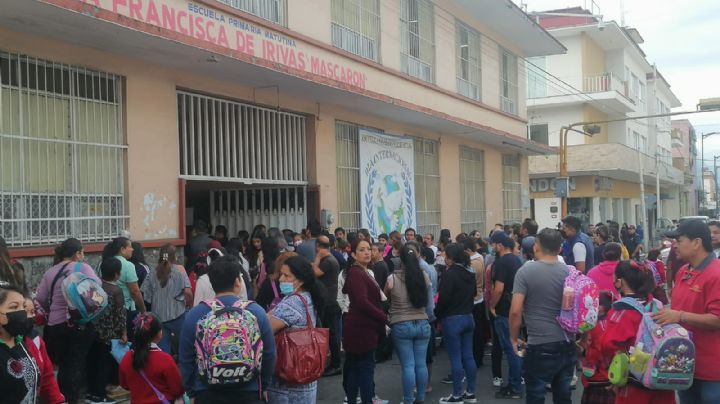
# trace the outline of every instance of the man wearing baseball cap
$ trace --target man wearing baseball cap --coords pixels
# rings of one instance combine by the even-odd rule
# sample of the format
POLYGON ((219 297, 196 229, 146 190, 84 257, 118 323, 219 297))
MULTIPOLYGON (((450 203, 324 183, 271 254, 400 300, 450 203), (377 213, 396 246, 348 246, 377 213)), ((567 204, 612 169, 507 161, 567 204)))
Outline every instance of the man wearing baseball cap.
POLYGON ((642 251, 643 247, 643 240, 641 236, 637 233, 635 224, 628 225, 628 235, 626 244, 626 248, 628 249, 631 258, 636 257, 642 251))
POLYGON ((665 234, 677 240, 677 254, 687 263, 676 273, 672 297, 672 309, 666 307, 653 315, 653 319, 660 325, 677 323, 691 331, 696 350, 695 378, 691 389, 678 392, 681 404, 703 404, 720 403, 720 325, 720 262, 713 253, 710 230, 707 224, 700 220, 690 220, 683 223, 674 231, 665 234))

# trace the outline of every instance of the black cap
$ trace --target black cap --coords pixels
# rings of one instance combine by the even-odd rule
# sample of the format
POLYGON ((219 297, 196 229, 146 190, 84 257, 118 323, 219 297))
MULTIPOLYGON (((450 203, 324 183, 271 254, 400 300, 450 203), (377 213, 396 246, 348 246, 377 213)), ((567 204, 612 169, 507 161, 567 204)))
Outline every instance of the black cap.
POLYGON ((490 242, 494 244, 501 244, 506 241, 510 237, 503 231, 495 231, 490 238, 490 242))
POLYGON ((711 237, 709 227, 703 220, 697 219, 684 221, 674 230, 664 233, 665 237, 676 239, 681 236, 685 236, 691 240, 698 239, 707 240, 711 240, 711 237))

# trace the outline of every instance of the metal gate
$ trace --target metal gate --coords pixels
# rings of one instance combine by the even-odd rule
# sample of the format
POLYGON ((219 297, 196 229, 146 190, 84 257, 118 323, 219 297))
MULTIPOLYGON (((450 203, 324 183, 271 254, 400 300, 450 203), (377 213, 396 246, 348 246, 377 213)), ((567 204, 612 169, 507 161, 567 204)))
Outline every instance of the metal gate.
POLYGON ((277 227, 281 229, 289 229, 298 232, 305 227, 307 222, 306 205, 306 187, 276 187, 260 189, 243 189, 210 191, 211 220, 212 224, 222 224, 228 227, 229 236, 231 237, 241 230, 251 231, 256 224, 265 224, 268 228, 277 227))

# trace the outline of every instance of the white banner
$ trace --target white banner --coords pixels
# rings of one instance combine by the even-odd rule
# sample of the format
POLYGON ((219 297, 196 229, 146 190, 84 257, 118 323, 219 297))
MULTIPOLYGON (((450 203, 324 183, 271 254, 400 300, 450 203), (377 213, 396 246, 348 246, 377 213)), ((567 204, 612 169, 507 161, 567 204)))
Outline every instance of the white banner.
POLYGON ((388 234, 392 231, 396 230, 402 233, 409 227, 416 227, 414 172, 414 150, 413 140, 377 134, 360 128, 359 137, 360 169, 361 207, 362 227, 367 229, 374 238, 383 233, 388 234))

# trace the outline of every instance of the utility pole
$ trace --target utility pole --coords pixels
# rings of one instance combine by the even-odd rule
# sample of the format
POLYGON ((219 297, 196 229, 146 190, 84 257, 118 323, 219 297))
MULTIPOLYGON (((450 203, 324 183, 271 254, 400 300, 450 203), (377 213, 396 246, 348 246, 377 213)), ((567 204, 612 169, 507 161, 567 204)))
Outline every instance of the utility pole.
POLYGON ((643 226, 643 243, 645 246, 649 246, 648 241, 648 230, 646 220, 645 221, 646 213, 645 191, 644 182, 643 157, 641 150, 638 146, 639 175, 640 187, 641 214, 637 219, 643 226))
POLYGON ((655 222, 653 226, 655 235, 657 235, 657 226, 658 220, 661 216, 661 201, 660 178, 660 165, 659 154, 656 152, 655 156, 656 160, 656 204, 657 208, 656 209, 656 213, 655 222))
POLYGON ((715 187, 715 216, 717 217, 720 215, 719 210, 718 192, 717 170, 717 161, 720 157, 720 156, 714 156, 714 161, 713 165, 714 169, 713 174, 714 178, 713 179, 715 187))

